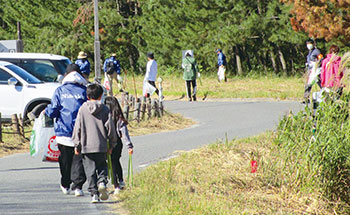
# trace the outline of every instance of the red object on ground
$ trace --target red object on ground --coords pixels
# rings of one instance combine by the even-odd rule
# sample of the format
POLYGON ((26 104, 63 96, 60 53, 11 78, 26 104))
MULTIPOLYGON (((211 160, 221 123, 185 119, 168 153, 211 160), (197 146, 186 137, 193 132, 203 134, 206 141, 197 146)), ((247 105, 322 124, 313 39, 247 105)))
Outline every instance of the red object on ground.
POLYGON ((251 165, 251 173, 255 173, 257 171, 257 167, 258 167, 257 161, 253 160, 252 159, 250 163, 251 165))

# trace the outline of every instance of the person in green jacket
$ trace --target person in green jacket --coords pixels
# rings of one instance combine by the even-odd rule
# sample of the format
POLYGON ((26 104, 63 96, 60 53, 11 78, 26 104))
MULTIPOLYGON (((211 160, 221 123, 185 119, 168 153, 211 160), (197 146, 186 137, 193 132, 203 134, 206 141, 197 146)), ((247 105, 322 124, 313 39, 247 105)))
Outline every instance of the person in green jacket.
POLYGON ((192 56, 190 51, 185 52, 185 56, 182 61, 182 66, 184 69, 184 73, 183 77, 186 82, 187 96, 190 102, 191 100, 196 101, 196 95, 197 87, 196 80, 198 69, 198 67, 195 58, 192 56), (193 92, 191 97, 191 95, 191 86, 192 84, 193 92))

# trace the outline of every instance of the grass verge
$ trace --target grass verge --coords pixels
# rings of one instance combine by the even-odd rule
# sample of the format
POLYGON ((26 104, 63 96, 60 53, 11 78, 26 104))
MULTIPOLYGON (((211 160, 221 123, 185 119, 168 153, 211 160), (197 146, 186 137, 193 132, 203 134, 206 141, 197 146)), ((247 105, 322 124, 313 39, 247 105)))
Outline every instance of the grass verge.
POLYGON ((175 158, 149 167, 134 177, 134 187, 128 189, 120 195, 120 199, 129 210, 130 214, 141 215, 151 214, 156 215, 173 214, 218 214, 222 215, 243 214, 335 214, 335 209, 328 202, 320 197, 319 193, 307 193, 290 188, 286 185, 275 183, 275 177, 279 177, 279 172, 283 170, 283 166, 273 170, 270 162, 274 157, 271 143, 273 133, 265 133, 255 137, 231 141, 221 141, 199 149, 183 153, 175 158), (256 173, 251 173, 250 164, 253 154, 258 161, 258 169, 256 173))
MULTIPOLYGON (((197 95, 199 99, 236 98, 269 98, 285 100, 293 100, 297 99, 299 100, 303 97, 304 87, 304 78, 300 77, 281 77, 274 75, 269 75, 253 77, 241 77, 235 76, 228 79, 229 82, 219 83, 215 75, 207 76, 203 76, 199 79, 197 79, 197 95)), ((162 76, 163 80, 163 91, 166 100, 177 99, 185 96, 186 94, 185 82, 182 78, 181 74, 170 75, 162 76)), ((126 90, 135 96, 135 87, 136 85, 136 94, 141 97, 142 91, 143 76, 135 76, 135 84, 133 77, 129 77, 130 75, 124 78, 124 85, 126 86, 126 90)), ((115 89, 115 93, 117 93, 117 87, 115 81, 113 82, 113 89, 115 89)))

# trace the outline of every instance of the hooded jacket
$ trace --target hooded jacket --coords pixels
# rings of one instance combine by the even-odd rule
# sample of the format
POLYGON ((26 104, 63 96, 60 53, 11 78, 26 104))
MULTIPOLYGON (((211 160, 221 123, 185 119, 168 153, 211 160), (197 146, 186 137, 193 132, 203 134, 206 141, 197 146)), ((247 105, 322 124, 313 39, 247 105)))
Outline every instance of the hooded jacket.
POLYGON ((333 86, 339 87, 341 83, 340 83, 342 76, 343 78, 343 73, 339 72, 339 68, 341 60, 341 57, 338 56, 333 54, 327 54, 326 60, 325 58, 322 63, 321 82, 321 86, 330 88, 335 87, 333 86))
POLYGON ((82 154, 93 153, 103 153, 107 152, 107 140, 109 139, 112 148, 115 146, 118 140, 118 136, 116 132, 115 124, 112 118, 112 116, 107 106, 103 104, 99 101, 88 101, 82 105, 78 113, 76 121, 72 138, 76 148, 80 149, 82 154))
POLYGON ((183 79, 187 81, 188 80, 195 80, 197 75, 198 69, 198 67, 195 58, 189 56, 185 56, 187 57, 183 58, 182 64, 184 68, 184 70, 183 79))
MULTIPOLYGON (((51 100, 51 104, 48 105, 44 113, 51 118, 54 118, 55 122, 54 125, 55 133, 57 137, 66 137, 70 138, 72 135, 73 129, 78 111, 82 104, 87 100, 86 91, 86 87, 87 81, 77 72, 70 72, 62 81, 63 85, 57 88, 51 100)), ((74 143, 68 143, 62 145, 74 146, 74 143)))

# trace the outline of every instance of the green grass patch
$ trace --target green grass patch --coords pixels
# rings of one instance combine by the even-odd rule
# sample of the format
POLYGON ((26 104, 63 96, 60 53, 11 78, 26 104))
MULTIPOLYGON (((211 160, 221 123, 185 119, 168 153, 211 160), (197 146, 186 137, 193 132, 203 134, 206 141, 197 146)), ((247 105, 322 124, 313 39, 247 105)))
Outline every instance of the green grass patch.
MULTIPOLYGON (((207 98, 205 99, 239 98, 269 98, 285 100, 299 100, 303 97, 304 87, 304 78, 300 77, 282 77, 275 75, 269 74, 264 76, 244 77, 235 76, 229 77, 227 82, 218 83, 216 75, 202 75, 200 79, 197 79, 198 93, 198 98, 200 99, 207 98)), ((161 76, 163 79, 163 91, 166 99, 177 99, 185 96, 186 94, 185 82, 182 78, 182 76, 179 72, 178 74, 161 76)), ((136 92, 138 96, 142 96, 142 90, 143 76, 135 76, 135 83, 132 76, 128 75, 126 78, 124 75, 124 85, 126 86, 126 90, 135 96, 135 85, 136 87, 136 92)), ((114 80, 113 90, 117 93, 117 86, 114 80)))
POLYGON ((283 165, 276 165, 274 160, 275 156, 272 141, 275 137, 273 133, 268 132, 259 136, 231 141, 221 141, 193 151, 180 153, 178 157, 154 165, 134 176, 134 187, 128 189, 120 195, 120 199, 132 215, 145 215, 150 214, 154 215, 211 214, 226 215, 239 214, 332 214, 336 212, 344 212, 344 203, 337 202, 331 205, 319 192, 306 192, 291 187, 276 179, 283 176, 283 165), (250 162, 253 157, 258 160, 258 169, 256 173, 251 173, 250 162))

